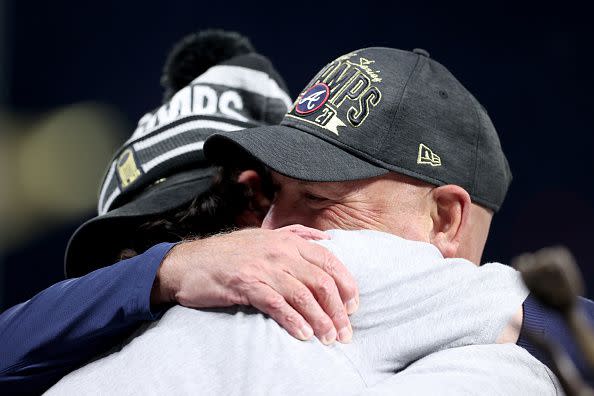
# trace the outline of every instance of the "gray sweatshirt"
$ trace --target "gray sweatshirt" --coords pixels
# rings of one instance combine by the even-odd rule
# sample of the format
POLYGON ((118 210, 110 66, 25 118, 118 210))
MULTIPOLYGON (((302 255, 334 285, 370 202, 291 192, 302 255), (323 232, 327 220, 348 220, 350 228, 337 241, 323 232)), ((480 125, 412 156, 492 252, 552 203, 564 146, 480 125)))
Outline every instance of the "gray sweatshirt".
POLYGON ((515 394, 497 387, 498 380, 512 382, 518 394, 557 394, 557 385, 546 367, 516 345, 491 345, 528 294, 518 273, 509 267, 494 263, 479 267, 463 259, 444 259, 436 247, 426 243, 406 240, 393 235, 372 231, 331 231, 332 239, 318 242, 334 253, 349 269, 357 281, 360 291, 360 308, 351 318, 354 335, 352 343, 325 346, 316 339, 305 342, 294 339, 270 318, 249 307, 195 310, 177 306, 170 309, 159 321, 145 325, 120 348, 66 376, 46 394, 193 394, 216 395, 352 395, 368 392, 372 394, 443 394, 445 385, 457 378, 469 389, 481 394, 515 394), (482 387, 481 378, 487 372, 494 388, 482 387))

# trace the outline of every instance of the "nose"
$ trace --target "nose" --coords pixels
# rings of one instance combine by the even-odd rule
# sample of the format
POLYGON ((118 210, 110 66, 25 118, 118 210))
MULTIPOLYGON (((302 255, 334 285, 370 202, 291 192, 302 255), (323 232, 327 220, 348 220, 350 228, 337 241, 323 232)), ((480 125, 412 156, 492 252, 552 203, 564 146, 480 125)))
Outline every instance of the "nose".
POLYGON ((271 205, 269 210, 264 219, 261 227, 267 229, 275 229, 289 225, 296 224, 304 224, 307 220, 308 214, 298 200, 291 193, 280 192, 275 198, 271 205))
POLYGON ((279 208, 277 203, 273 203, 270 207, 262 223, 261 228, 268 229, 273 229, 280 228, 282 225, 279 224, 279 214, 278 216, 279 208))

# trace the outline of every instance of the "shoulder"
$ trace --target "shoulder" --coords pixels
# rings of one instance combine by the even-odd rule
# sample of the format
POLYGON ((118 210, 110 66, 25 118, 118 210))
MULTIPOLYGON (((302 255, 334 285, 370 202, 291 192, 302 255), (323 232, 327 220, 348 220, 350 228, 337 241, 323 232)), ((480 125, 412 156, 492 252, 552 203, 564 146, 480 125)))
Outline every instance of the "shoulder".
POLYGON ((444 260, 437 248, 427 243, 407 240, 391 234, 370 230, 356 230, 352 231, 340 230, 332 230, 327 232, 331 235, 331 239, 316 242, 330 250, 351 272, 354 276, 368 274, 373 270, 376 274, 403 270, 408 273, 417 272, 423 267, 432 266, 444 260))
POLYGON ((422 251, 437 257, 442 257, 438 249, 434 246, 428 243, 416 241, 408 240, 392 234, 384 232, 372 230, 330 230, 326 232, 332 236, 331 240, 325 241, 321 241, 322 245, 326 245, 330 248, 335 247, 339 249, 345 249, 354 248, 361 249, 378 248, 382 250, 388 250, 404 252, 418 252, 422 251))

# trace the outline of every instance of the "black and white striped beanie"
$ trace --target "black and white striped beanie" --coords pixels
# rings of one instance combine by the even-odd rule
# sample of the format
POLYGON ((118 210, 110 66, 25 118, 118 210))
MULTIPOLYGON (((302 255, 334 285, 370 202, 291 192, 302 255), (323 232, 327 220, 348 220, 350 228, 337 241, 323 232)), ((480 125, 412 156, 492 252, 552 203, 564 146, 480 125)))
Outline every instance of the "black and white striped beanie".
POLYGON ((129 198, 148 186, 165 177, 184 169, 207 166, 202 150, 205 139, 213 133, 224 131, 239 131, 246 128, 280 123, 292 103, 284 83, 269 61, 261 55, 251 53, 233 58, 211 67, 178 92, 166 103, 157 109, 144 115, 130 139, 116 152, 101 185, 98 206, 98 214, 103 215, 127 202, 129 198))
POLYGON ((214 133, 224 131, 235 131, 239 133, 246 128, 280 123, 291 104, 285 84, 268 59, 254 52, 233 57, 210 67, 187 85, 178 91, 164 104, 141 118, 133 134, 115 154, 103 179, 99 193, 98 216, 86 222, 77 229, 69 241, 65 256, 65 273, 67 277, 81 276, 103 266, 108 265, 124 239, 148 216, 155 216, 181 207, 210 188, 214 169, 205 159, 202 148, 206 138, 214 133))

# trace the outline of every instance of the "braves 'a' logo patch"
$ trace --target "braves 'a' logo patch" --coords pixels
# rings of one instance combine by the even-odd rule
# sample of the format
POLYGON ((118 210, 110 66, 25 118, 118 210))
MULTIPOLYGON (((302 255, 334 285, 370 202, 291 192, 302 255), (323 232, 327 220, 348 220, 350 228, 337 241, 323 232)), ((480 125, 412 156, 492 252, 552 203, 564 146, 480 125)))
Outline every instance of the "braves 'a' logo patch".
POLYGON ((306 91, 299 99, 296 106, 295 111, 300 114, 308 114, 313 112, 317 110, 322 107, 329 97, 330 90, 327 84, 323 83, 318 83, 313 86, 306 91))

